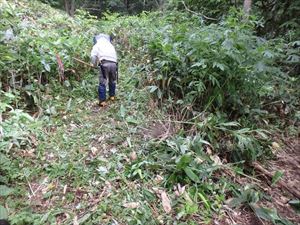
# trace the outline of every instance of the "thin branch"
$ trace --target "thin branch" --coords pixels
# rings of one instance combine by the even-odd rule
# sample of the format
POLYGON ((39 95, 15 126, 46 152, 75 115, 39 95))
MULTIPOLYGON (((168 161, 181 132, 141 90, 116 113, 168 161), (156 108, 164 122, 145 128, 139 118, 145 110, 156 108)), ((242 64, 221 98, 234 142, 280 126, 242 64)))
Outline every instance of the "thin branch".
POLYGON ((189 9, 186 5, 184 1, 182 1, 182 3, 187 11, 194 14, 202 17, 208 20, 218 21, 217 20, 217 19, 205 16, 204 14, 200 13, 198 13, 189 9))
POLYGON ((81 7, 82 9, 90 11, 90 10, 93 11, 97 11, 102 12, 102 9, 95 8, 87 7, 81 7))
MULTIPOLYGON (((295 197, 300 199, 300 192, 291 185, 291 186, 288 185, 290 184, 283 181, 279 180, 277 183, 278 186, 284 189, 295 197)), ((272 177, 275 175, 273 174, 264 168, 259 164, 255 162, 251 164, 253 165, 253 167, 260 172, 268 177, 272 179, 272 177)))
MULTIPOLYGON (((34 192, 30 183, 26 177, 26 179, 27 183, 29 187, 33 197, 34 195, 35 197, 35 192, 34 192)), ((31 197, 30 196, 30 198, 31 198, 31 197)))

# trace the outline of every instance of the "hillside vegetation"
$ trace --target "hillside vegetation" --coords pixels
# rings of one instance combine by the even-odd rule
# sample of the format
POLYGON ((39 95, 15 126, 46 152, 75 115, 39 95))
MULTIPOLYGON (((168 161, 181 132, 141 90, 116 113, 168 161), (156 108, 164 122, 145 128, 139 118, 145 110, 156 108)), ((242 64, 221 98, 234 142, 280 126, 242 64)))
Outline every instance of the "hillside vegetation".
MULTIPOLYGON (((284 35, 269 39, 272 35, 258 36, 261 25, 260 14, 247 17, 240 9, 227 7, 229 13, 220 15, 219 10, 209 13, 200 7, 208 15, 219 19, 212 21, 198 12, 197 3, 189 1, 191 8, 172 1, 163 11, 143 12, 138 15, 122 15, 115 13, 101 13, 102 17, 98 18, 78 8, 72 18, 64 12, 35 0, 27 1, 0 1, 0 178, 0 219, 8 220, 12 224, 258 224, 300 224, 299 209, 300 188, 299 160, 300 95, 299 82, 300 43, 298 27, 285 24, 285 29, 289 29, 289 36, 284 35), (98 33, 108 33, 114 37, 113 43, 118 51, 120 70, 117 99, 106 108, 99 109, 96 105, 97 99, 98 71, 88 66, 93 36, 98 33)), ((290 10, 293 14, 296 2, 290 10)))

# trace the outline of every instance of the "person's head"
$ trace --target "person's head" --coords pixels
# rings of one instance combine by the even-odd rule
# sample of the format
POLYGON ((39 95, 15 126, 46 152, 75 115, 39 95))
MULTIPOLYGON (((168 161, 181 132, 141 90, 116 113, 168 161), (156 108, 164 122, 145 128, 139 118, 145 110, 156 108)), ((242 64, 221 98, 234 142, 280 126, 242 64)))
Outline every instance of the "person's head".
POLYGON ((93 37, 93 41, 94 45, 98 42, 97 41, 101 39, 102 38, 103 38, 111 42, 112 40, 111 36, 107 34, 101 33, 93 37))

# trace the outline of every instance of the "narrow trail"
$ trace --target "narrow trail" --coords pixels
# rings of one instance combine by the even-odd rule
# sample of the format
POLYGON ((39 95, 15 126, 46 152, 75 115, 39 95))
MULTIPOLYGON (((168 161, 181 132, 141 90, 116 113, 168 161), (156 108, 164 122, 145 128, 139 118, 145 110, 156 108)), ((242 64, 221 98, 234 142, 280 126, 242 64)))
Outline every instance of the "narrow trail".
MULTIPOLYGON (((135 88, 131 78, 126 72, 121 72, 121 78, 118 87, 117 100, 109 103, 106 108, 99 108, 96 104, 97 100, 83 102, 74 106, 70 113, 65 115, 58 124, 62 125, 53 128, 44 142, 40 144, 37 150, 39 155, 35 165, 35 171, 28 181, 30 189, 29 204, 35 212, 46 214, 59 224, 68 224, 72 220, 81 224, 91 224, 83 222, 92 219, 106 224, 114 221, 118 224, 127 224, 131 221, 152 221, 155 225, 150 203, 143 204, 146 184, 143 188, 138 182, 128 179, 129 167, 132 161, 138 160, 144 146, 143 135, 138 127, 143 126, 148 111, 147 106, 148 98, 144 91, 135 88), (133 202, 140 205, 139 210, 135 211, 129 208, 124 208, 124 204, 133 202)), ((45 221, 50 219, 44 217, 45 221)))

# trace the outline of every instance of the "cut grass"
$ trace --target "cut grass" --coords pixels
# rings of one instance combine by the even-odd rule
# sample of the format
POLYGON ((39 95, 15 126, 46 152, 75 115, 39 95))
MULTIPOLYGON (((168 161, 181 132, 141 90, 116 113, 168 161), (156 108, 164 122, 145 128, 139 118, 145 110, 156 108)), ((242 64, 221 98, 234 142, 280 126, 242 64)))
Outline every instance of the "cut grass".
MULTIPOLYGON (((142 126, 145 119, 145 98, 149 97, 133 87, 128 78, 119 84, 119 98, 117 102, 111 104, 105 109, 98 109, 93 106, 94 100, 80 101, 73 98, 71 110, 62 114, 56 114, 50 119, 50 123, 45 126, 44 140, 40 140, 38 145, 34 152, 33 157, 24 157, 17 155, 16 161, 23 163, 19 165, 20 173, 24 173, 24 177, 19 177, 18 185, 21 190, 18 195, 11 196, 13 201, 7 202, 13 225, 26 221, 37 224, 42 222, 51 223, 67 224, 77 219, 82 224, 93 224, 97 221, 110 222, 116 221, 126 224, 130 223, 134 224, 147 222, 155 224, 150 204, 144 204, 145 198, 143 193, 145 188, 138 182, 128 180, 124 174, 125 168, 130 162, 130 152, 140 152, 143 141, 136 125, 142 126), (123 204, 127 202, 140 202, 140 206, 137 210, 124 208, 123 204)), ((60 105, 56 108, 61 108, 69 98, 65 96, 60 98, 60 105)))
MULTIPOLYGON (((59 101, 52 103, 60 109, 59 113, 48 117, 45 123, 43 138, 39 140, 38 144, 34 151, 24 150, 26 154, 17 153, 13 161, 16 180, 10 185, 17 187, 15 193, 10 195, 3 203, 9 210, 9 218, 13 224, 142 224, 209 224, 213 221, 225 221, 224 218, 228 218, 228 209, 224 208, 225 200, 231 197, 238 196, 243 192, 241 185, 232 179, 239 179, 240 169, 231 164, 223 164, 202 149, 196 139, 183 138, 177 137, 172 134, 152 137, 151 126, 167 121, 165 116, 157 109, 153 108, 149 110, 150 97, 146 89, 135 89, 134 84, 134 79, 122 68, 123 75, 119 85, 118 100, 103 109, 95 106, 96 100, 91 96, 84 100, 72 92, 68 93, 61 89, 55 90, 60 93, 59 101), (195 149, 190 156, 199 155, 191 162, 195 167, 182 167, 189 156, 179 152, 195 149), (161 194, 166 191, 171 204, 171 214, 164 211, 161 194), (201 164, 201 176, 196 178, 195 170, 197 162, 201 164), (72 101, 68 104, 70 97, 72 101)), ((166 128, 158 126, 154 129, 162 129, 163 133, 171 130, 166 128)), ((253 190, 260 189, 255 184, 253 190)))

